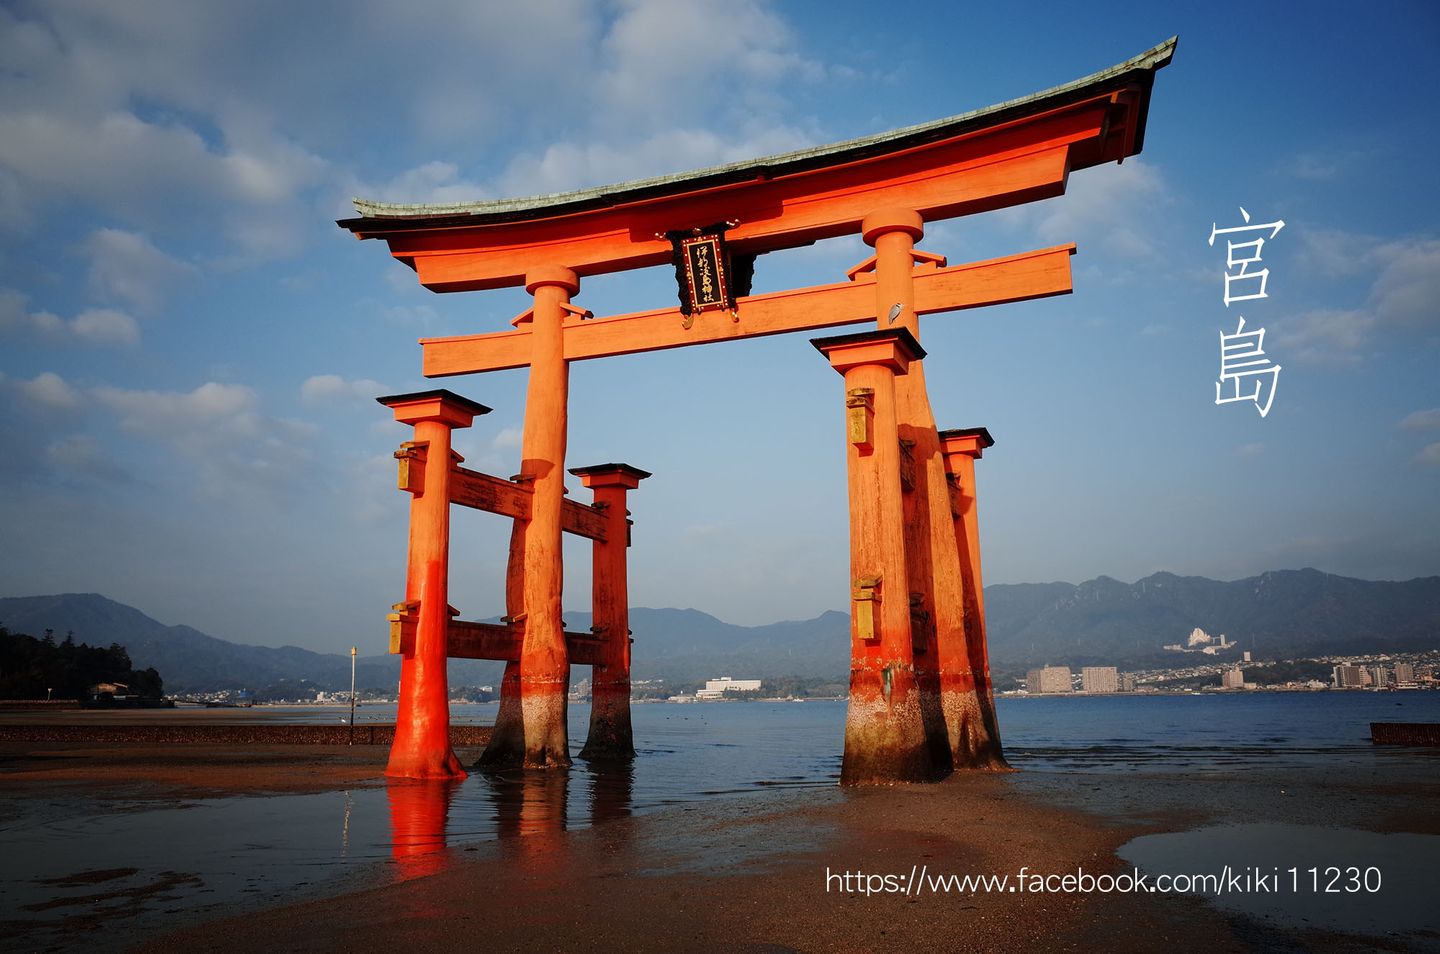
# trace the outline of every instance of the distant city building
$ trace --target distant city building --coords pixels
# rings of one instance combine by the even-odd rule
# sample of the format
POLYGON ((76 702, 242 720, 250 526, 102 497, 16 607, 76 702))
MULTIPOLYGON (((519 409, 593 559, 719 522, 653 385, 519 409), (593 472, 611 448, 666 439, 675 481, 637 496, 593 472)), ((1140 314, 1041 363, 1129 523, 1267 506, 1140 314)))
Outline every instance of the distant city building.
POLYGON ((1369 669, 1369 673, 1372 685, 1376 687, 1383 688, 1389 684, 1389 671, 1383 666, 1374 666, 1369 669))
POLYGON ((1245 688, 1244 672, 1238 666, 1222 673, 1221 687, 1227 689, 1241 689, 1245 688))
POLYGON ((1241 661, 1248 663, 1252 661, 1251 652, 1249 651, 1243 651, 1243 660, 1241 661))
POLYGON ((1347 665, 1339 665, 1332 668, 1332 680, 1334 688, 1354 688, 1361 687, 1367 684, 1369 680, 1369 675, 1362 667, 1347 665))
POLYGON ((1135 674, 1131 673, 1122 673, 1119 678, 1119 691, 1124 692, 1136 692, 1137 682, 1135 674))
POLYGON ((1212 636, 1197 626, 1192 631, 1185 644, 1172 644, 1163 646, 1164 650, 1183 652, 1199 652, 1212 655, 1231 647, 1233 643, 1228 642, 1223 634, 1217 637, 1212 636))
POLYGON ((1030 694, 1069 693, 1073 689, 1071 672, 1069 668, 1064 666, 1047 666, 1042 668, 1032 669, 1027 674, 1027 689, 1030 694))
POLYGON ((1405 663, 1397 663, 1394 668, 1394 680, 1397 685, 1415 683, 1415 671, 1413 665, 1405 663))
POLYGON ((762 686, 762 680, 757 679, 745 680, 737 680, 730 676, 726 676, 718 679, 707 680, 705 689, 695 691, 695 698, 701 700, 711 700, 723 698, 726 693, 737 692, 758 691, 762 686))
POLYGON ((1114 667, 1084 667, 1081 674, 1083 691, 1087 693, 1111 693, 1119 691, 1119 681, 1118 670, 1114 667))

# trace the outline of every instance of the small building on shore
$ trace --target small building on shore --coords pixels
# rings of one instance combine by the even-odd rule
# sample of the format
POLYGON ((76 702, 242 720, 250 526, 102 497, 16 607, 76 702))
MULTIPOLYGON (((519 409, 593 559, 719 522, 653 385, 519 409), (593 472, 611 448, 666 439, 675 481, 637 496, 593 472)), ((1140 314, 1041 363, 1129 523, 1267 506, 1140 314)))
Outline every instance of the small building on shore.
POLYGON ((724 698, 727 693, 751 692, 760 690, 762 686, 762 680, 756 679, 745 679, 737 680, 730 676, 725 676, 718 679, 707 680, 705 688, 696 691, 695 696, 696 700, 712 700, 724 698))

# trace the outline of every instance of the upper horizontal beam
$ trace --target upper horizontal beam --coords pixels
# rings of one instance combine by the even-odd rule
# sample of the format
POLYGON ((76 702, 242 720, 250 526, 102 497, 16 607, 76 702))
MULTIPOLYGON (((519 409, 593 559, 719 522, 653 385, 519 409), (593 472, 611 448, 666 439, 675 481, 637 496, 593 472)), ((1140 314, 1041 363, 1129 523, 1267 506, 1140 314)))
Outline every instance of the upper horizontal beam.
POLYGON ((395 256, 415 268, 422 284, 441 292, 520 285, 527 271, 546 266, 568 267, 583 276, 661 264, 671 256, 664 232, 735 221, 726 239, 738 253, 756 254, 857 231, 864 216, 881 207, 909 207, 931 221, 1017 204, 1063 193, 1069 172, 1136 154, 1142 148, 1154 73, 1170 62, 1177 42, 1173 39, 1109 69, 1041 93, 945 119, 854 140, 682 174, 557 195, 444 205, 399 205, 356 200, 361 216, 338 223, 361 238, 384 238, 395 256))
POLYGON ((1097 134, 1104 124, 1106 108, 1098 106, 1086 113, 1059 118, 1045 130, 1042 142, 1000 146, 964 143, 927 147, 921 155, 887 157, 858 164, 864 168, 827 169, 789 179, 756 181, 700 194, 509 226, 386 234, 393 256, 415 267, 420 283, 439 293, 521 285, 527 272, 546 267, 570 268, 582 277, 666 264, 673 253, 665 232, 731 221, 739 223, 725 234, 727 245, 737 253, 762 253, 859 232, 863 218, 878 208, 899 206, 916 210, 929 222, 1063 195, 1072 144, 1097 134))
MULTIPOLYGON (((598 319, 568 321, 563 332, 564 359, 571 361, 874 321, 876 308, 874 278, 745 297, 737 301, 738 322, 723 312, 702 313, 687 331, 678 307, 598 319)), ((940 269, 918 269, 915 274, 915 312, 925 314, 1066 294, 1072 290, 1070 262, 1074 244, 940 269)), ((525 367, 530 363, 531 333, 525 325, 520 330, 454 337, 422 339, 424 375, 434 377, 525 367)))

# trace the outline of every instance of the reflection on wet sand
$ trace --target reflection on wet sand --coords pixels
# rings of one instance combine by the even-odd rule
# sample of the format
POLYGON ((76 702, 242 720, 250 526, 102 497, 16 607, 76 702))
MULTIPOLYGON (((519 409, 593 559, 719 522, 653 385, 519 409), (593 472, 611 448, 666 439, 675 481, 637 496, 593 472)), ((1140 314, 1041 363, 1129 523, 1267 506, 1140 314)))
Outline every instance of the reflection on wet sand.
POLYGON ((389 780, 386 790, 390 819, 392 857, 396 863, 399 881, 435 874, 449 866, 449 859, 446 851, 446 830, 450 807, 459 784, 457 780, 407 780, 389 780))
POLYGON ((573 822, 595 824, 633 814, 634 769, 628 761, 556 771, 516 769, 481 772, 469 785, 458 781, 391 780, 386 787, 391 833, 391 851, 400 881, 435 874, 451 865, 451 856, 445 851, 452 806, 463 816, 488 815, 494 820, 494 830, 506 855, 539 870, 560 862, 564 833, 571 825, 569 798, 571 784, 589 785, 588 818, 573 822), (456 798, 477 798, 482 804, 458 807, 456 798))
POLYGON ((634 763, 628 760, 620 760, 615 762, 597 763, 591 762, 586 772, 589 776, 591 785, 591 798, 590 803, 591 823, 595 824, 612 819, 629 817, 633 813, 634 763))

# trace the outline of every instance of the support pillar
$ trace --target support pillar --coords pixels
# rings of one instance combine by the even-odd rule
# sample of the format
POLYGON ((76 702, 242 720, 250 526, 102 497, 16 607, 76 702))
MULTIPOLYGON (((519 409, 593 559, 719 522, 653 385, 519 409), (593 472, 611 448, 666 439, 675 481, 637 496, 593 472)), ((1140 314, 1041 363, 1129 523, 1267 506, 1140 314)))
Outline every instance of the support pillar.
POLYGON ((851 556, 851 675, 841 785, 929 781, 945 772, 935 765, 927 739, 914 667, 914 646, 905 549, 900 440, 896 420, 896 379, 925 353, 907 330, 900 329, 816 339, 812 342, 845 377, 851 556))
POLYGON ((579 757, 590 760, 629 759, 635 756, 630 706, 631 643, 628 616, 627 550, 630 544, 630 523, 626 506, 627 491, 638 488, 639 481, 652 475, 625 464, 609 464, 569 470, 594 492, 594 507, 604 509, 606 524, 605 538, 593 542, 592 606, 593 631, 601 643, 600 658, 593 667, 591 716, 588 737, 579 757))
POLYGON ((569 662, 561 615, 563 583, 562 531, 569 367, 563 356, 563 328, 571 296, 579 291, 579 278, 567 268, 546 267, 527 274, 526 288, 533 296, 530 369, 522 445, 521 478, 530 482, 532 495, 530 519, 524 524, 520 571, 523 605, 518 613, 510 609, 512 624, 523 631, 520 659, 502 684, 502 711, 506 710, 505 689, 517 690, 520 719, 509 718, 498 720, 480 764, 522 764, 527 767, 569 766, 567 706, 569 662))
MULTIPOLYGON (((967 638, 969 604, 960 557, 955 548, 949 482, 925 382, 924 361, 918 360, 895 382, 898 432, 909 453, 905 500, 906 554, 917 624, 926 627, 918 644, 924 651, 917 659, 917 676, 921 689, 922 708, 937 762, 948 762, 953 769, 1004 767, 993 739, 993 710, 988 720, 982 695, 972 679, 971 652, 967 638)), ((907 209, 883 209, 868 215, 862 223, 863 239, 875 248, 874 264, 877 314, 880 330, 905 328, 919 341, 919 322, 914 310, 914 277, 916 268, 944 265, 944 258, 914 249, 915 242, 923 237, 923 222, 918 213, 907 209)))
POLYGON ((952 487, 956 550, 960 557, 966 588, 966 625, 969 660, 973 684, 989 729, 992 758, 997 767, 1005 767, 993 697, 993 687, 989 666, 979 539, 975 461, 982 457, 984 449, 995 443, 985 427, 944 430, 939 435, 946 468, 952 487))
POLYGON ((413 425, 412 461, 423 454, 424 476, 418 492, 412 491, 404 612, 417 617, 413 644, 402 648, 400 692, 395 734, 386 771, 386 776, 428 779, 465 777, 450 743, 447 668, 449 520, 451 474, 455 463, 451 446, 451 429, 469 427, 476 416, 488 413, 490 409, 444 389, 378 398, 379 402, 393 409, 397 421, 413 425))

